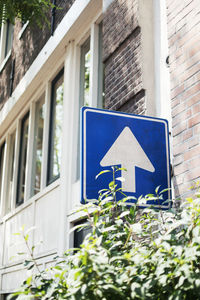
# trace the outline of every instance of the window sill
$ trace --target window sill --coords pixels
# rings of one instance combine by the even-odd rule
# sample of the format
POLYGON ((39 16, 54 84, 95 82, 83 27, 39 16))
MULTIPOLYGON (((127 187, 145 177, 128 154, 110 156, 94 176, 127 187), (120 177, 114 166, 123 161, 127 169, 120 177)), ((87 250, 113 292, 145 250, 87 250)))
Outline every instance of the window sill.
POLYGON ((60 184, 60 179, 58 179, 48 186, 43 189, 43 190, 27 200, 22 204, 18 206, 12 211, 8 213, 4 216, 2 217, 0 221, 0 225, 13 217, 29 206, 33 204, 35 202, 42 198, 47 194, 51 192, 53 189, 57 188, 60 184))
POLYGON ((5 66, 7 62, 11 56, 11 50, 10 50, 5 58, 0 65, 0 73, 1 73, 5 66))

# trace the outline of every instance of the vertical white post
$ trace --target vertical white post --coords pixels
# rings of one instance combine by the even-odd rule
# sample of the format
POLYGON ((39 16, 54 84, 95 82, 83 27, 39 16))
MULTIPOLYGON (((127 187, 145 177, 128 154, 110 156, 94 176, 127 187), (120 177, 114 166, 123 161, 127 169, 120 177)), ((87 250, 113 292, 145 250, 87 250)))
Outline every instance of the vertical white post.
POLYGON ((156 116, 168 119, 170 126, 171 124, 171 118, 170 95, 170 85, 169 70, 166 61, 168 54, 168 48, 167 27, 166 4, 166 0, 162 1, 154 0, 154 41, 154 45, 155 53, 154 51, 155 61, 155 87, 156 109, 156 116))
POLYGON ((47 172, 48 156, 48 152, 49 146, 48 148, 49 138, 49 123, 50 117, 51 91, 51 82, 48 82, 46 86, 45 93, 45 102, 44 121, 43 139, 42 152, 42 160, 41 179, 41 189, 42 191, 45 187, 47 183, 47 172))
POLYGON ((99 27, 97 24, 93 23, 91 27, 90 49, 91 56, 90 75, 90 80, 89 85, 90 83, 89 98, 89 105, 95 107, 97 107, 98 101, 98 69, 99 57, 98 59, 99 51, 99 27))
POLYGON ((34 142, 35 136, 34 137, 35 114, 35 102, 32 102, 30 108, 29 126, 28 131, 28 136, 27 155, 26 171, 25 184, 25 197, 24 201, 28 200, 29 199, 31 195, 32 179, 32 167, 33 158, 34 146, 35 140, 34 142))
POLYGON ((5 51, 6 37, 5 39, 6 35, 7 27, 7 22, 3 22, 1 27, 1 31, 0 46, 0 64, 1 64, 5 57, 5 51))
POLYGON ((60 219, 59 242, 58 251, 61 256, 66 249, 67 245, 67 212, 69 208, 71 200, 70 198, 71 194, 72 176, 72 170, 73 166, 72 161, 72 149, 74 134, 73 123, 74 113, 74 95, 76 79, 74 77, 75 72, 74 67, 74 43, 75 42, 71 41, 67 48, 66 56, 64 66, 64 90, 63 113, 63 126, 62 149, 61 163, 60 182, 61 201, 60 210, 60 219))
POLYGON ((2 180, 1 186, 0 203, 0 216, 2 217, 4 214, 5 207, 6 185, 7 173, 8 155, 8 138, 7 136, 5 143, 4 149, 3 166, 2 178, 0 178, 0 180, 2 180))

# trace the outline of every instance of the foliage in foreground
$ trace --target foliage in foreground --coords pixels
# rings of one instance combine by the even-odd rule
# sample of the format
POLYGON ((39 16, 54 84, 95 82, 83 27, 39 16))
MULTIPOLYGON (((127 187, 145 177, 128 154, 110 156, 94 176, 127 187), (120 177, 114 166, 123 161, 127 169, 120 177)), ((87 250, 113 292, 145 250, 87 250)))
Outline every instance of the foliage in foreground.
MULTIPOLYGON (((27 278, 17 299, 32 299, 31 297, 38 299, 85 299, 89 300, 108 299, 178 299, 200 299, 200 194, 197 189, 193 199, 189 198, 184 202, 179 210, 161 211, 151 209, 138 210, 136 206, 128 207, 124 205, 125 199, 117 203, 115 199, 116 192, 120 192, 114 179, 110 184, 108 189, 100 191, 97 205, 89 204, 83 208, 87 215, 87 220, 92 229, 91 234, 86 237, 80 249, 76 249, 76 252, 68 251, 63 258, 56 259, 55 266, 50 269, 27 278)), ((162 197, 157 188, 155 197, 162 197)), ((33 265, 37 264, 32 259, 33 265)))
POLYGON ((52 2, 51 0, 0 0, 0 24, 4 21, 10 20, 9 21, 14 24, 15 18, 16 18, 20 19, 24 24, 28 21, 31 23, 36 23, 41 26, 44 24, 44 19, 47 23, 48 22, 47 17, 47 12, 49 8, 53 7, 52 2))

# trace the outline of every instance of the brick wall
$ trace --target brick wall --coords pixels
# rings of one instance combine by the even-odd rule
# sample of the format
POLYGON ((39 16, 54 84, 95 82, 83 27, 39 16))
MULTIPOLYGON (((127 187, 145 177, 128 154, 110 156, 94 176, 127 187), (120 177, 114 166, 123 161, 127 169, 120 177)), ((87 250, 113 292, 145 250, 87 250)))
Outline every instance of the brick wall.
POLYGON ((145 93, 143 89, 142 80, 141 55, 141 31, 138 22, 138 1, 136 0, 131 1, 127 0, 114 0, 105 12, 103 20, 103 59, 105 67, 105 108, 123 111, 140 114, 144 112, 145 102, 145 93))
POLYGON ((200 33, 200 5, 199 0, 176 0, 167 0, 168 35, 169 39, 169 55, 170 69, 172 118, 173 152, 174 159, 173 163, 174 167, 174 180, 176 191, 176 195, 183 195, 187 193, 188 189, 200 176, 200 33))
MULTIPOLYGON (((21 22, 17 21, 14 28, 14 37, 13 42, 12 53, 4 68, 0 74, 0 110, 6 101, 10 96, 10 84, 11 68, 14 58, 15 60, 14 78, 13 85, 13 90, 14 90, 33 62, 47 41, 50 37, 50 26, 44 25, 45 26, 41 29, 36 26, 28 26, 23 33, 19 40, 19 33, 22 27, 21 22)), ((55 19, 55 30, 58 25, 75 0, 58 0, 57 4, 61 9, 56 10, 55 19)), ((51 24, 51 11, 49 11, 49 16, 48 18, 51 24)))

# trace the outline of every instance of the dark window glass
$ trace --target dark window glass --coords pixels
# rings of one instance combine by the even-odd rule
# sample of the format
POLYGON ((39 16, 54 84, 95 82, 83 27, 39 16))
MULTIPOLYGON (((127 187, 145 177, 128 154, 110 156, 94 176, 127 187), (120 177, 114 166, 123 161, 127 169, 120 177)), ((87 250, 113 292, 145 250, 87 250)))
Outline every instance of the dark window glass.
POLYGON ((6 37, 5 52, 5 58, 6 56, 11 49, 12 48, 13 34, 13 26, 8 20, 7 23, 6 37))
POLYGON ((24 201, 25 186, 27 158, 27 154, 28 138, 29 117, 29 116, 29 113, 23 118, 21 126, 20 146, 19 159, 18 176, 17 193, 17 197, 16 204, 19 205, 23 203, 24 201))
MULTIPOLYGON (((74 231, 74 248, 79 248, 87 234, 91 233, 92 230, 91 226, 89 226, 87 227, 79 228, 74 231)), ((74 226, 80 225, 82 224, 86 224, 86 221, 84 220, 80 220, 82 221, 79 221, 75 223, 74 222, 74 226)))
POLYGON ((52 89, 51 106, 50 125, 49 146, 48 169, 48 181, 47 183, 49 184, 58 178, 59 178, 60 174, 61 156, 61 144, 62 132, 63 110, 63 94, 64 90, 63 85, 63 70, 62 70, 55 79, 52 83, 52 89))

